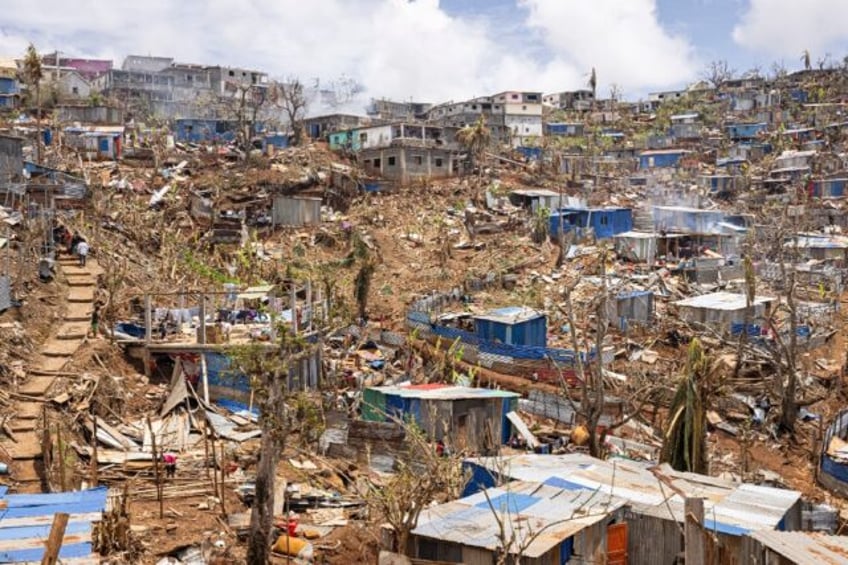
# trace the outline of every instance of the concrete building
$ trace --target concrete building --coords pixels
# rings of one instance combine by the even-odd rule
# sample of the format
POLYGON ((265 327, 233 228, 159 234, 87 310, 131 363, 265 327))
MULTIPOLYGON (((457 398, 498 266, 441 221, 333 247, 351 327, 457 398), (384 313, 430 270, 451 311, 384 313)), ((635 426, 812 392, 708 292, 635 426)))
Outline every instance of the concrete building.
POLYGON ((384 99, 372 99, 366 111, 369 116, 375 119, 394 121, 409 121, 419 119, 425 119, 429 110, 434 106, 430 103, 396 101, 384 99))
POLYGON ((485 116, 486 122, 491 131, 493 140, 500 143, 508 143, 514 147, 531 144, 543 136, 542 109, 542 94, 538 92, 505 91, 491 96, 480 97, 457 103, 451 102, 433 107, 427 115, 429 121, 443 125, 459 128, 474 124, 481 116, 485 116))
POLYGON ((21 90, 17 73, 18 73, 17 62, 13 59, 0 59, 0 110, 16 108, 20 103, 21 90))
POLYGON ((560 92, 543 96, 543 104, 550 107, 561 110, 590 111, 595 100, 592 90, 583 89, 581 90, 560 92))

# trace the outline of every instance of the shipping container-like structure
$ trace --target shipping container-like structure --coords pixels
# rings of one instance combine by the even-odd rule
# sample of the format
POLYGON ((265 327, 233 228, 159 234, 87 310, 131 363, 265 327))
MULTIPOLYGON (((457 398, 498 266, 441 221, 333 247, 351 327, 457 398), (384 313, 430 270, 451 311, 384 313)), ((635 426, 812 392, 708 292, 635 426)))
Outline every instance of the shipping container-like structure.
POLYGON ((507 415, 517 407, 518 394, 507 391, 433 383, 433 384, 375 387, 366 388, 363 394, 361 413, 363 420, 374 422, 394 421, 413 422, 418 426, 434 441, 443 440, 455 449, 467 449, 473 452, 487 454, 497 453, 500 445, 509 441, 512 431, 507 415))
MULTIPOLYGON (((744 294, 725 292, 716 292, 692 297, 673 303, 678 309, 680 318, 690 323, 714 326, 723 331, 729 331, 733 324, 745 323, 746 318, 747 300, 744 294)), ((755 324, 768 318, 777 299, 772 297, 755 296, 749 318, 755 324)))
POLYGON ((604 207, 606 208, 565 208, 553 212, 550 217, 550 237, 556 240, 559 235, 561 222, 563 234, 576 230, 579 237, 584 230, 591 229, 597 239, 611 238, 619 234, 633 230, 633 218, 632 209, 626 208, 604 207))
POLYGON ((524 307, 505 307, 474 316, 475 334, 484 340, 511 345, 545 347, 547 343, 547 318, 543 313, 524 307))

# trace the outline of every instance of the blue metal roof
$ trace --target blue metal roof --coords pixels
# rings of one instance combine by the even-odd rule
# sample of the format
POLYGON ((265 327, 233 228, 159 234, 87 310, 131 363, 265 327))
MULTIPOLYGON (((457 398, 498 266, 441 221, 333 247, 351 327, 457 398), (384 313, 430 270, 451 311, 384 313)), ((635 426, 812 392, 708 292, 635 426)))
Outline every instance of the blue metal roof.
POLYGON ((107 487, 100 487, 82 491, 42 494, 19 494, 7 495, 5 487, 0 493, 0 499, 5 507, 0 513, 0 562, 5 563, 40 562, 44 552, 44 541, 47 537, 51 528, 53 516, 57 513, 69 513, 69 520, 59 555, 60 559, 84 558, 92 555, 91 535, 93 522, 98 521, 106 507, 107 487))

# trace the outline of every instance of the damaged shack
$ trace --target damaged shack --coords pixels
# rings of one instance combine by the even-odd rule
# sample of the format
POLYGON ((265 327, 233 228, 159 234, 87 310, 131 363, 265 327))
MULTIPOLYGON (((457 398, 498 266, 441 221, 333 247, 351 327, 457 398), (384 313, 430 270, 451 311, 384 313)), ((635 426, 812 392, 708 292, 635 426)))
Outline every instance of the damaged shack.
POLYGON ((362 405, 362 417, 364 421, 378 422, 391 421, 414 422, 434 441, 443 441, 456 449, 486 454, 497 453, 500 445, 509 442, 512 427, 507 415, 515 409, 519 395, 513 392, 433 383, 433 384, 372 387, 364 389, 362 405))

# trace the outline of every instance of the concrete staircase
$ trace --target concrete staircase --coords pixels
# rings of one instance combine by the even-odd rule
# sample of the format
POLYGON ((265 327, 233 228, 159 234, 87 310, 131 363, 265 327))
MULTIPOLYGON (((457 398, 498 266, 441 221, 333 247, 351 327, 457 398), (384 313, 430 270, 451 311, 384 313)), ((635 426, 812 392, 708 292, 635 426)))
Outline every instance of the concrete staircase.
POLYGON ((67 308, 63 321, 49 339, 43 344, 39 355, 34 359, 26 382, 16 391, 25 398, 16 402, 14 415, 7 423, 15 437, 14 441, 5 437, 0 441, 0 446, 12 457, 11 478, 18 484, 17 492, 34 493, 42 492, 44 487, 43 444, 45 422, 43 421, 44 407, 49 400, 48 394, 55 381, 63 376, 50 374, 60 372, 72 358, 85 339, 89 328, 96 283, 95 277, 100 268, 91 260, 85 267, 79 267, 77 258, 63 257, 58 260, 59 271, 66 278, 67 284, 66 304, 67 308))

